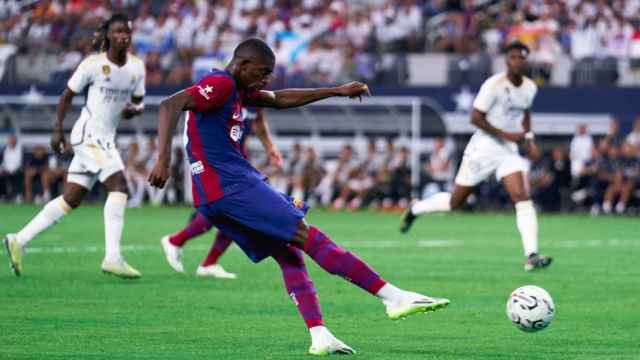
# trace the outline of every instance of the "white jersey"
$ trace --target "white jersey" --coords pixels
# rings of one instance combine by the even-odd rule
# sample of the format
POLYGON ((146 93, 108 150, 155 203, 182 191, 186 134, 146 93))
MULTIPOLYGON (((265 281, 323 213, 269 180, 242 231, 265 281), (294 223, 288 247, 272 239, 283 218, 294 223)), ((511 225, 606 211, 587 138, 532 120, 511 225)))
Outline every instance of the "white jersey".
MULTIPOLYGON (((524 77, 521 85, 517 87, 508 79, 507 74, 503 72, 492 76, 484 82, 474 101, 473 108, 486 114, 487 121, 496 128, 509 132, 517 132, 522 131, 522 123, 525 111, 530 109, 537 92, 537 86, 531 79, 524 77)), ((499 146, 508 148, 513 151, 517 149, 516 144, 511 142, 498 139, 481 129, 477 129, 470 141, 469 145, 482 146, 499 146)))
POLYGON ((98 138, 110 142, 114 141, 116 130, 121 118, 121 112, 133 96, 140 97, 145 96, 145 65, 142 60, 131 54, 127 54, 127 62, 121 67, 111 62, 107 57, 106 53, 91 55, 82 61, 68 82, 67 87, 75 93, 81 93, 88 85, 87 99, 80 116, 74 125, 71 134, 71 145, 81 144, 87 136, 98 138))

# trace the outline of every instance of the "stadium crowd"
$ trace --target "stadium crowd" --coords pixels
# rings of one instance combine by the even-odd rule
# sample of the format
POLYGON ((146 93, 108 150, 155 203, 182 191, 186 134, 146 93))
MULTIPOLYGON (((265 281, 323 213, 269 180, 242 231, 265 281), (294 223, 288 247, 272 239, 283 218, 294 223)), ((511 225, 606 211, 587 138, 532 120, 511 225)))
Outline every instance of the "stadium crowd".
MULTIPOLYGON (((278 168, 271 166, 262 151, 250 151, 249 156, 275 187, 286 193, 321 207, 356 210, 366 208, 394 211, 406 208, 412 196, 410 161, 410 150, 393 139, 370 139, 365 149, 357 149, 350 144, 344 144, 337 158, 323 157, 314 146, 306 146, 296 143, 285 154, 285 166, 278 168)), ((596 139, 590 135, 586 125, 580 125, 569 145, 557 146, 546 152, 537 147, 529 150, 530 168, 530 190, 535 201, 543 211, 590 210, 592 214, 627 213, 629 208, 640 210, 640 116, 631 133, 621 136, 618 121, 612 118, 608 135, 596 139)), ((48 150, 38 145, 27 155, 18 137, 13 134, 1 153, 0 180, 0 198, 6 201, 45 202, 60 192, 71 157, 67 154, 60 157, 49 155, 48 150)), ((127 164, 126 175, 131 195, 129 207, 140 206, 146 200, 153 204, 181 202, 184 197, 184 170, 182 149, 176 148, 172 166, 173 178, 166 190, 159 190, 148 186, 146 179, 155 159, 156 141, 154 137, 134 139, 123 154, 127 164)), ((436 138, 430 151, 422 157, 419 196, 427 197, 436 192, 451 189, 461 153, 452 139, 436 138)), ((506 194, 494 179, 481 185, 469 202, 468 206, 497 209, 507 207, 509 202, 506 194)))
POLYGON ((399 66, 397 54, 412 52, 448 52, 462 55, 477 54, 492 56, 500 52, 504 44, 519 39, 531 48, 535 73, 546 79, 550 76, 551 67, 562 52, 577 60, 592 59, 630 60, 632 66, 640 66, 640 0, 634 0, 522 0, 495 1, 487 0, 250 0, 170 1, 148 0, 47 0, 38 2, 33 12, 18 11, 16 1, 0 2, 0 43, 13 44, 19 56, 27 60, 18 62, 16 78, 21 82, 64 82, 81 59, 91 52, 93 33, 102 20, 114 11, 123 11, 133 19, 133 51, 146 61, 148 85, 174 85, 188 83, 213 67, 222 67, 233 47, 240 39, 255 36, 265 39, 276 51, 279 65, 274 86, 337 83, 349 78, 372 82, 384 81, 395 76, 384 76, 399 66))

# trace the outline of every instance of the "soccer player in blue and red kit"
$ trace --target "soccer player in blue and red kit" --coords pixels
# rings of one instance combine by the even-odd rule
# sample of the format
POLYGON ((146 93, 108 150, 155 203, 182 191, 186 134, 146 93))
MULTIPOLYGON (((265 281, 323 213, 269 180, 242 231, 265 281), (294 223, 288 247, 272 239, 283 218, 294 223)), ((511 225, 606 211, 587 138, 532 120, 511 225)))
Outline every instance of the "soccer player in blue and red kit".
POLYGON ((276 91, 262 90, 270 80, 275 63, 274 53, 265 42, 257 39, 248 39, 239 44, 234 51, 233 58, 226 70, 213 70, 193 86, 176 93, 162 102, 159 111, 159 157, 149 177, 151 185, 163 188, 169 176, 171 140, 182 111, 189 111, 185 127, 187 152, 190 160, 195 207, 223 232, 231 237, 253 262, 258 262, 267 257, 273 257, 281 267, 287 291, 296 304, 310 331, 311 341, 309 353, 314 355, 337 354, 354 354, 354 350, 339 340, 324 326, 316 291, 308 275, 303 256, 303 251, 326 271, 344 278, 380 299, 385 306, 388 317, 394 320, 416 313, 431 311, 444 307, 450 302, 446 299, 430 297, 400 289, 388 283, 360 258, 340 247, 319 229, 306 223, 304 216, 308 209, 304 204, 278 192, 265 181, 265 177, 252 166, 241 153, 240 145, 245 129, 240 112, 243 105, 262 107, 287 108, 300 106, 331 97, 359 98, 370 93, 366 84, 353 82, 337 87, 313 89, 288 89, 276 91))

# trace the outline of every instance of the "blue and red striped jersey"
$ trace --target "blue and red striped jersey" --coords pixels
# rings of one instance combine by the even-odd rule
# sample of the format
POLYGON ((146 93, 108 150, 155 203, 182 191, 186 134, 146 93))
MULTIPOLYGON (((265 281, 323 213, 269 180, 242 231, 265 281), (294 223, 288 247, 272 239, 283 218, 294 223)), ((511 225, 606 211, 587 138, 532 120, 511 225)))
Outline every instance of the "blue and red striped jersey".
POLYGON ((229 72, 214 69, 203 77, 199 82, 185 90, 192 96, 196 105, 195 110, 188 112, 185 127, 185 141, 187 154, 190 161, 194 206, 200 206, 249 187, 259 181, 263 181, 267 178, 253 167, 246 158, 242 147, 244 138, 249 129, 242 115, 243 102, 248 96, 238 89, 232 76, 229 72))

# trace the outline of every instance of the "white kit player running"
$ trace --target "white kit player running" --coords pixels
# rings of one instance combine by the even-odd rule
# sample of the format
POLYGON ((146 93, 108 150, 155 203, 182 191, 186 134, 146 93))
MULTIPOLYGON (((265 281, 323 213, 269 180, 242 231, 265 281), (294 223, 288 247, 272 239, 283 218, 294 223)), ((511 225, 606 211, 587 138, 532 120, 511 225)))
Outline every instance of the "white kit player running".
POLYGON ((538 225, 536 211, 527 190, 525 174, 528 170, 527 162, 518 154, 518 143, 528 147, 533 146, 534 137, 530 127, 530 108, 537 92, 537 87, 533 81, 523 75, 529 50, 525 45, 519 42, 514 42, 507 47, 507 72, 494 75, 484 82, 473 104, 472 123, 478 128, 467 145, 455 182, 453 193, 440 192, 425 200, 415 202, 405 214, 400 228, 401 232, 407 232, 418 215, 425 213, 452 211, 460 207, 471 193, 474 187, 494 173, 497 179, 501 181, 515 206, 516 211, 517 227, 521 236, 526 260, 524 266, 526 271, 547 267, 553 259, 538 254, 538 225))
POLYGON ((97 180, 103 183, 108 193, 104 209, 105 235, 105 257, 101 265, 103 272, 126 278, 139 278, 141 274, 125 262, 121 253, 120 244, 124 221, 124 214, 128 195, 125 177, 123 173, 124 167, 115 143, 116 128, 121 118, 128 119, 141 113, 144 107, 142 100, 145 93, 145 66, 143 61, 127 52, 131 39, 131 26, 127 16, 116 14, 106 21, 96 34, 102 52, 89 56, 81 62, 69 81, 60 99, 57 110, 57 121, 54 126, 51 142, 54 153, 62 152, 66 142, 63 132, 63 121, 75 95, 82 92, 88 87, 86 104, 73 127, 70 138, 74 156, 68 170, 67 181, 63 195, 52 200, 18 233, 5 235, 4 241, 13 271, 17 275, 22 274, 22 259, 25 247, 29 241, 80 205, 83 199, 97 180))

